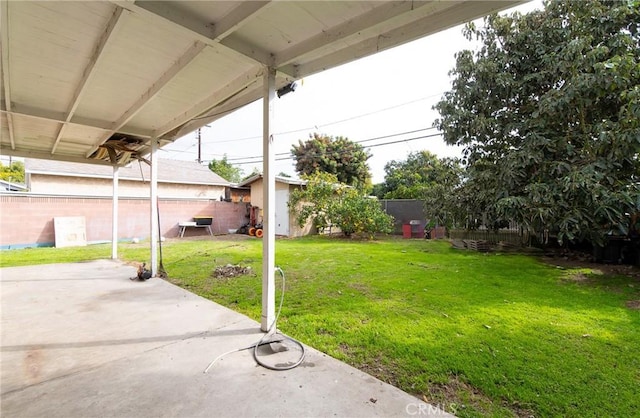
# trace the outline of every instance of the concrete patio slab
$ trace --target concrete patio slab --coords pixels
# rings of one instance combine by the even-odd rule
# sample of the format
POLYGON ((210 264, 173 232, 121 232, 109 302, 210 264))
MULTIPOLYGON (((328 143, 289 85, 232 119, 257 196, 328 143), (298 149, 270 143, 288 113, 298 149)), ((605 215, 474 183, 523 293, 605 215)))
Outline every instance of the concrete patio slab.
POLYGON ((452 416, 391 386, 309 347, 305 361, 297 368, 287 371, 274 371, 256 365, 250 349, 228 354, 215 363, 208 373, 202 373, 208 364, 221 354, 256 343, 263 335, 257 322, 160 279, 139 282, 129 281, 136 269, 108 259, 91 262, 8 268, 1 269, 1 396, 0 412, 3 417, 91 417, 96 416, 129 417, 272 416, 452 416))

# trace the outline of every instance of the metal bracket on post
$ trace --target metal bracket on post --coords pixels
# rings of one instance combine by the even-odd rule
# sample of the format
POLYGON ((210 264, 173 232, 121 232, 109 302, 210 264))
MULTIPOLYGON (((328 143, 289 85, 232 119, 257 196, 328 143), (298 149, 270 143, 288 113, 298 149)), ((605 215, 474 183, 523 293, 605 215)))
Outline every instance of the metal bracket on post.
POLYGON ((263 247, 262 307, 261 330, 265 332, 269 331, 275 320, 275 173, 275 151, 273 146, 272 125, 274 117, 275 83, 275 68, 267 67, 263 76, 263 206, 263 228, 264 234, 262 239, 263 247))

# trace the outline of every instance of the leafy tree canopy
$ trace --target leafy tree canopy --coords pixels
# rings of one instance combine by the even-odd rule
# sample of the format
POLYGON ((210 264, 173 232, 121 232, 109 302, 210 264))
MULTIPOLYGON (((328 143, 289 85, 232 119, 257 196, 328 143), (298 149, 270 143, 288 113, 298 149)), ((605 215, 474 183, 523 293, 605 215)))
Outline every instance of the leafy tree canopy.
POLYGON ((320 231, 331 225, 338 227, 346 237, 355 234, 365 234, 371 237, 376 233, 390 233, 393 228, 393 218, 383 211, 378 200, 365 195, 362 191, 338 181, 335 175, 319 171, 313 174, 301 176, 308 182, 305 187, 293 191, 289 202, 289 206, 296 217, 298 224, 302 227, 310 218, 320 231))
POLYGON ((241 181, 244 173, 242 169, 234 166, 227 161, 227 155, 225 154, 222 159, 218 160, 212 160, 208 166, 211 171, 219 175, 229 182, 233 183, 237 183, 241 181))
POLYGON ((483 219, 491 226, 513 220, 534 232, 551 231, 562 242, 587 238, 599 243, 606 231, 626 232, 627 214, 639 210, 640 204, 639 180, 640 166, 640 2, 636 0, 612 1, 545 1, 544 10, 502 17, 495 15, 487 17, 483 27, 467 26, 465 32, 468 39, 476 38, 483 44, 475 53, 466 49, 456 54, 452 88, 435 107, 441 114, 435 125, 443 132, 446 143, 463 145, 468 178, 459 196, 459 203, 471 218, 483 219))
POLYGON ((367 161, 372 156, 362 146, 344 137, 332 137, 315 133, 306 142, 299 141, 298 145, 293 145, 291 152, 296 162, 296 171, 301 175, 311 175, 319 171, 335 175, 338 181, 348 185, 363 188, 369 186, 371 177, 367 161))
POLYGON ((439 186, 446 186, 452 189, 459 184, 462 168, 457 160, 448 158, 440 159, 434 154, 428 151, 411 152, 405 161, 392 160, 385 165, 385 182, 374 189, 378 197, 386 199, 424 199, 433 190, 439 186))
POLYGON ((9 166, 5 165, 0 162, 0 179, 14 183, 25 183, 25 174, 24 163, 19 161, 14 161, 9 166))

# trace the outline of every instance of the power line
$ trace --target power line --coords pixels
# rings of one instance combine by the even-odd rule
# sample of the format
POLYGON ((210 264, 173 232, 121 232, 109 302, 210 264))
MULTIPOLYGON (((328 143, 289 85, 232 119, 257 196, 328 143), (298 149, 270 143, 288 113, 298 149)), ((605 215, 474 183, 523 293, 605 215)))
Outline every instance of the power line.
MULTIPOLYGON (((425 128, 409 131, 381 136, 362 140, 356 141, 352 141, 359 144, 362 143, 380 139, 384 139, 397 136, 410 134, 422 131, 436 129, 434 126, 425 128)), ((257 156, 247 157, 242 157, 227 159, 228 162, 246 160, 246 159, 263 158, 262 154, 257 156)), ((284 153, 280 153, 274 155, 278 156, 288 155, 291 153, 288 152, 284 153)))
MULTIPOLYGON (((347 118, 344 119, 310 127, 275 133, 273 135, 282 135, 299 132, 307 131, 315 128, 316 130, 321 127, 325 127, 357 119, 397 108, 442 95, 445 92, 439 92, 441 93, 434 94, 395 105, 347 118)), ((262 136, 250 136, 252 137, 247 137, 218 141, 212 141, 211 144, 218 144, 258 139, 262 136)), ((204 119, 230 113, 247 105, 242 105, 215 114, 194 118, 192 120, 204 119)), ((192 144, 184 150, 166 150, 167 152, 190 153, 192 148, 196 146, 199 142, 199 141, 192 144)), ((386 137, 381 137, 377 138, 373 138, 361 141, 357 141, 358 143, 362 142, 371 141, 377 139, 382 139, 386 137)), ((249 157, 241 158, 239 157, 235 159, 238 160, 254 157, 249 157)), ((432 127, 423 128, 426 129, 436 129, 432 127)), ((405 134, 412 133, 418 131, 410 131, 405 134)))
MULTIPOLYGON (((282 135, 306 131, 334 125, 372 115, 401 107, 421 101, 440 96, 445 93, 445 91, 427 96, 377 110, 353 116, 343 119, 309 127, 275 133, 273 135, 282 135)), ((235 142, 257 139, 261 138, 261 136, 253 136, 249 137, 245 137, 211 142, 217 144, 235 142)), ((238 109, 236 108, 232 110, 238 109)))
MULTIPOLYGON (((410 138, 371 145, 366 148, 370 148, 383 146, 405 142, 407 142, 421 139, 425 139, 439 136, 443 135, 440 132, 435 134, 426 135, 410 138)), ((254 157, 246 157, 249 158, 259 158, 254 161, 250 161, 236 162, 232 164, 239 165, 255 164, 263 162, 262 156, 258 156, 254 157)), ((276 158, 275 161, 281 161, 292 160, 295 158, 289 154, 289 157, 276 158)), ((278 155, 287 155, 287 153, 275 154, 278 155)))

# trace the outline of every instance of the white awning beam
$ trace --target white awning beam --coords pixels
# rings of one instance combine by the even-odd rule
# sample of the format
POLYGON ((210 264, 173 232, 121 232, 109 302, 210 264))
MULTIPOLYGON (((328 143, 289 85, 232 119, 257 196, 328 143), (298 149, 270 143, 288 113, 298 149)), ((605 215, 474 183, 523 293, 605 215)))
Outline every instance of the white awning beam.
MULTIPOLYGON (((311 75, 327 69, 371 55, 449 28, 464 22, 469 21, 495 11, 517 4, 519 0, 505 0, 492 3, 492 7, 487 7, 487 2, 480 1, 448 2, 439 2, 433 6, 438 11, 426 14, 422 17, 388 31, 379 33, 377 37, 371 37, 357 43, 350 45, 345 44, 344 48, 323 55, 318 58, 299 65, 292 63, 279 66, 277 70, 287 74, 291 74, 298 78, 311 75)), ((286 61, 288 56, 282 56, 279 61, 286 61)), ((420 11, 430 10, 421 8, 420 11)))
POLYGON ((213 39, 220 41, 225 38, 240 28, 258 14, 262 10, 272 2, 270 1, 246 1, 237 6, 220 21, 214 23, 213 39))
MULTIPOLYGON (((20 104, 14 103, 11 111, 4 109, 0 109, 0 113, 6 114, 8 116, 19 118, 21 117, 42 120, 59 123, 65 123, 65 117, 65 113, 31 107, 20 104)), ((98 129, 108 131, 114 125, 106 121, 76 116, 75 115, 72 120, 66 123, 68 125, 73 125, 81 127, 85 127, 98 129)), ((145 138, 150 138, 154 132, 122 127, 118 132, 145 138)))
MULTIPOLYGON (((9 37, 8 2, 6 1, 0 3, 0 44, 1 48, 0 61, 0 69, 2 73, 2 82, 4 93, 4 97, 1 97, 0 100, 4 100, 5 108, 10 112, 12 108, 10 68, 9 55, 9 37)), ((15 151, 15 139, 13 119, 10 113, 7 116, 7 120, 11 149, 15 151)))
POLYGON ((201 41, 211 46, 228 49, 251 60, 256 64, 269 65, 272 60, 272 54, 231 36, 234 31, 241 27, 269 4, 269 1, 260 1, 256 2, 250 1, 244 2, 238 6, 219 22, 204 22, 196 16, 189 15, 171 6, 169 2, 155 1, 137 1, 133 2, 120 0, 113 0, 114 4, 134 12, 139 13, 161 24, 166 25, 172 29, 179 29, 189 36, 196 37, 201 41))
POLYGON ((117 132, 128 122, 147 104, 175 77, 183 70, 202 52, 206 45, 200 42, 196 42, 155 82, 114 124, 113 128, 106 134, 102 136, 100 140, 87 152, 86 157, 88 157, 95 152, 97 148, 116 132, 117 132))
POLYGON ((288 49, 276 55, 275 62, 275 66, 279 68, 291 63, 302 56, 310 54, 333 43, 340 41, 361 31, 366 30, 384 20, 398 16, 405 13, 414 12, 423 7, 428 6, 429 11, 438 8, 448 7, 449 2, 394 2, 392 3, 385 3, 368 12, 353 19, 348 20, 295 45, 288 49))
POLYGON ((221 89, 211 96, 196 104, 190 109, 167 123, 156 130, 154 136, 160 137, 187 122, 201 115, 210 109, 237 94, 245 88, 258 81, 263 69, 252 68, 234 79, 221 89))
POLYGON ((104 56, 103 52, 114 38, 113 34, 117 32, 118 28, 122 25, 123 17, 126 13, 121 8, 116 7, 113 16, 109 21, 106 28, 98 42, 94 53, 84 71, 81 79, 76 88, 64 121, 58 131, 51 150, 51 154, 55 154, 58 145, 63 135, 68 123, 73 117, 85 91, 87 86, 91 80, 92 76, 96 73, 101 60, 104 56))

